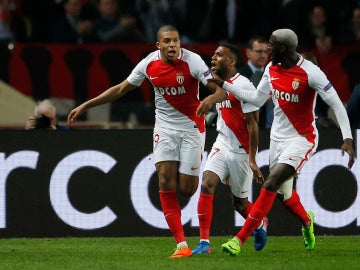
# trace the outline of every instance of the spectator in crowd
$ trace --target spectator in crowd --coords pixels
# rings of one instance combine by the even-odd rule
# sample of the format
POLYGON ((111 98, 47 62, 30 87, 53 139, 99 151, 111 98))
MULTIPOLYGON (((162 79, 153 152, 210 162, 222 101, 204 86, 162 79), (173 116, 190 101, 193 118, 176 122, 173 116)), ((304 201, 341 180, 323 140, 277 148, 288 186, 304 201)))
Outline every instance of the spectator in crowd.
POLYGON ((128 77, 120 83, 111 87, 96 97, 81 104, 70 112, 68 116, 68 123, 72 123, 89 108, 114 101, 120 98, 130 91, 135 89, 143 83, 145 79, 150 79, 155 95, 156 118, 153 136, 153 144, 154 160, 159 180, 159 194, 164 216, 175 239, 177 248, 170 258, 188 257, 193 254, 186 241, 183 227, 181 221, 181 208, 177 196, 177 191, 188 198, 194 194, 198 186, 201 160, 205 139, 205 125, 203 113, 207 112, 215 103, 226 99, 227 94, 213 82, 207 82, 211 77, 211 71, 199 55, 180 47, 181 43, 179 32, 174 26, 164 25, 158 31, 156 46, 158 50, 152 52, 137 64, 128 77), (197 110, 199 103, 199 85, 200 81, 214 92, 203 100, 201 109, 197 110))
POLYGON ((120 12, 118 0, 98 0, 98 9, 99 15, 94 24, 95 31, 98 37, 101 42, 146 42, 146 37, 138 27, 136 18, 128 14, 120 12))
POLYGON ((339 39, 340 43, 345 44, 355 44, 360 43, 360 4, 359 4, 352 10, 351 19, 341 30, 339 34, 339 39))
POLYGON ((358 6, 354 8, 353 12, 352 21, 353 22, 352 27, 352 31, 353 41, 359 43, 360 41, 360 3, 358 6))
POLYGON ((302 45, 316 47, 319 52, 324 54, 328 53, 331 49, 333 45, 333 36, 334 34, 332 29, 335 29, 330 23, 325 7, 321 5, 315 5, 311 10, 309 19, 308 26, 305 30, 301 39, 302 41, 302 45))
POLYGON ((82 17, 82 5, 81 0, 64 0, 64 9, 65 13, 63 17, 56 19, 53 24, 52 33, 52 41, 60 43, 76 43, 80 44, 83 43, 96 42, 97 40, 96 35, 93 28, 93 22, 90 20, 82 17))
POLYGON ((349 156, 348 167, 350 170, 355 162, 355 154, 352 144, 352 133, 346 111, 336 91, 320 68, 297 53, 298 39, 296 34, 291 29, 278 29, 272 33, 268 44, 272 55, 272 61, 266 66, 265 71, 256 91, 240 90, 235 86, 221 79, 214 73, 212 81, 217 82, 224 89, 239 98, 260 107, 268 98, 269 93, 272 92, 275 112, 270 138, 270 173, 263 185, 259 195, 241 230, 230 240, 222 245, 223 251, 233 256, 237 256, 248 238, 267 215, 271 209, 276 196, 281 196, 282 204, 302 222, 302 233, 306 249, 310 251, 314 249, 315 244, 314 225, 314 213, 305 210, 297 193, 293 188, 293 179, 299 172, 301 168, 309 158, 316 150, 318 143, 318 133, 316 128, 313 110, 316 94, 320 95, 333 110, 340 125, 343 141, 341 149, 343 155, 346 151, 349 156))
POLYGON ((27 35, 28 35, 26 31, 25 22, 22 16, 21 1, 19 0, 10 0, 6 1, 0 1, 0 46, 6 45, 11 42, 23 42, 27 41, 27 35))
POLYGON ((57 120, 56 113, 56 109, 55 107, 50 100, 46 99, 37 103, 34 110, 34 115, 29 116, 25 124, 25 129, 28 130, 40 129, 47 130, 67 130, 71 129, 67 126, 64 126, 58 125, 57 120))
MULTIPOLYGON (((213 207, 213 200, 216 188, 220 182, 229 185, 232 194, 233 204, 237 211, 245 220, 252 207, 252 203, 248 201, 249 191, 251 191, 251 186, 253 178, 260 183, 263 183, 263 176, 259 168, 256 163, 256 156, 259 138, 258 117, 258 107, 236 99, 233 95, 228 95, 228 100, 215 104, 218 112, 217 127, 218 135, 216 140, 209 155, 204 169, 200 195, 198 203, 198 215, 200 227, 200 241, 196 248, 193 250, 193 254, 201 254, 210 253, 210 231, 212 219, 213 207)), ((240 88, 256 90, 255 86, 245 77, 240 75, 237 70, 241 63, 241 57, 239 48, 235 45, 222 42, 215 51, 211 61, 211 70, 217 74, 224 80, 228 81, 240 88)), ((265 246, 267 237, 266 232, 268 222, 266 217, 254 233, 255 238, 255 249, 260 250, 265 246)))
POLYGON ((352 91, 351 95, 348 102, 346 106, 347 113, 349 118, 351 127, 354 129, 360 129, 360 83, 358 83, 352 91))
POLYGON ((20 0, 14 0, 2 1, 0 0, 0 79, 9 82, 9 63, 11 59, 11 55, 12 49, 11 43, 16 42, 23 42, 27 40, 27 34, 25 28, 25 22, 22 16, 21 5, 20 0))
MULTIPOLYGON (((184 31, 183 22, 182 18, 185 16, 186 10, 185 8, 186 0, 179 0, 175 1, 169 0, 134 0, 133 7, 136 11, 140 19, 148 43, 156 42, 156 34, 157 30, 163 25, 169 24, 178 26, 177 27, 180 31, 184 31)), ((185 35, 182 35, 182 42, 186 44, 186 39, 185 35)))
MULTIPOLYGON (((268 62, 269 58, 268 45, 268 41, 264 38, 260 36, 255 36, 249 40, 247 46, 246 51, 246 55, 248 59, 247 63, 240 67, 239 70, 240 74, 250 79, 256 88, 260 81, 265 67, 268 62)), ((273 117, 273 110, 274 106, 270 96, 268 101, 260 109, 260 113, 259 124, 260 128, 264 128, 268 129, 271 128, 273 117)))

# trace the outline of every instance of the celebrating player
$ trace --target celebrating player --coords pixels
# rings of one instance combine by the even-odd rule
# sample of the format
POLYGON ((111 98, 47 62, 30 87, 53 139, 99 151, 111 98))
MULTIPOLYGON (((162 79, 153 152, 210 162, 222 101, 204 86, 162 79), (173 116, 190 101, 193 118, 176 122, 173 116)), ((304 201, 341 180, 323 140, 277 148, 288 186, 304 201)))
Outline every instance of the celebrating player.
MULTIPOLYGON (((198 215, 200 227, 200 241, 196 248, 193 250, 193 254, 205 254, 211 252, 209 239, 213 210, 213 200, 215 191, 217 186, 220 182, 229 184, 232 195, 234 207, 239 214, 246 218, 252 207, 252 203, 248 201, 248 195, 250 190, 253 177, 261 184, 263 181, 263 176, 256 163, 255 158, 257 151, 259 136, 258 119, 259 115, 258 110, 260 109, 252 104, 237 100, 233 94, 229 94, 227 100, 216 104, 218 114, 217 123, 217 127, 218 135, 210 153, 204 169, 200 195, 198 203, 198 215)), ((241 58, 239 49, 234 45, 226 43, 220 43, 212 58, 211 65, 212 72, 217 74, 220 78, 227 81, 235 86, 239 89, 244 88, 256 91, 255 87, 248 79, 237 72, 237 69, 241 63, 241 58)), ((266 233, 267 223, 267 219, 263 217, 263 221, 258 228, 254 231, 255 249, 260 250, 265 246, 267 237, 266 233)))
MULTIPOLYGON (((236 97, 260 107, 268 98, 271 92, 274 105, 274 121, 271 129, 270 156, 270 173, 263 185, 260 194, 248 216, 244 225, 235 237, 222 245, 223 251, 233 256, 237 256, 245 242, 251 234, 259 225, 270 210, 277 193, 282 193, 281 198, 285 207, 299 218, 302 224, 302 233, 307 250, 313 250, 315 245, 314 226, 314 213, 305 210, 296 191, 292 189, 293 185, 293 179, 307 160, 316 150, 318 143, 318 133, 315 123, 314 110, 316 97, 318 93, 322 98, 334 111, 342 133, 343 143, 341 147, 342 153, 347 152, 349 156, 348 168, 351 168, 355 160, 355 155, 352 145, 352 135, 346 111, 334 88, 320 68, 304 58, 296 52, 298 41, 297 35, 291 29, 278 29, 272 33, 269 42, 269 48, 272 55, 272 62, 268 64, 256 91, 239 90, 237 86, 223 80, 215 74, 213 80, 229 92, 233 93, 236 97)), ((201 111, 202 104, 198 110, 201 111)))
POLYGON ((204 147, 205 137, 205 125, 204 116, 196 115, 196 110, 200 103, 199 98, 199 80, 214 93, 203 99, 202 112, 209 110, 215 102, 219 102, 225 99, 227 95, 216 83, 207 81, 212 77, 211 72, 199 55, 180 47, 181 43, 178 30, 174 26, 166 25, 158 29, 156 45, 158 49, 139 62, 128 77, 123 82, 108 89, 98 96, 85 102, 72 110, 68 116, 69 123, 73 123, 80 114, 84 113, 86 109, 116 100, 129 91, 134 89, 141 85, 146 78, 150 80, 155 93, 156 118, 153 136, 153 148, 154 160, 159 180, 159 192, 161 205, 165 218, 177 244, 176 250, 170 257, 175 258, 192 256, 192 252, 186 241, 181 220, 181 209, 177 196, 177 191, 186 196, 192 196, 198 187, 201 158, 204 147))

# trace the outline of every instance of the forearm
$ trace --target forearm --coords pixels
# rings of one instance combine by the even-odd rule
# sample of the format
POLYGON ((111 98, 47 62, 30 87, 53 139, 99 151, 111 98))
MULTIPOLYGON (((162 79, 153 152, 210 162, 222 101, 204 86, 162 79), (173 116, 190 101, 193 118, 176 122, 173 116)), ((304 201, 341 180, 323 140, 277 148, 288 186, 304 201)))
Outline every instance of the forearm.
POLYGON ((342 133, 343 139, 343 140, 348 139, 353 139, 350 125, 346 110, 337 94, 327 100, 326 101, 326 102, 332 109, 333 110, 340 127, 342 133))
POLYGON ((252 163, 256 163, 256 154, 258 149, 259 137, 259 132, 258 123, 255 121, 251 121, 253 122, 248 123, 249 137, 249 162, 252 163))
POLYGON ((266 101, 269 98, 269 94, 264 93, 259 91, 252 91, 248 90, 240 89, 236 86, 227 82, 224 82, 222 88, 231 93, 238 99, 240 99, 250 103, 258 107, 261 107, 266 101))
POLYGON ((99 95, 85 102, 84 104, 87 109, 93 107, 112 102, 120 98, 127 93, 130 89, 124 87, 124 82, 123 82, 119 84, 111 87, 99 95))

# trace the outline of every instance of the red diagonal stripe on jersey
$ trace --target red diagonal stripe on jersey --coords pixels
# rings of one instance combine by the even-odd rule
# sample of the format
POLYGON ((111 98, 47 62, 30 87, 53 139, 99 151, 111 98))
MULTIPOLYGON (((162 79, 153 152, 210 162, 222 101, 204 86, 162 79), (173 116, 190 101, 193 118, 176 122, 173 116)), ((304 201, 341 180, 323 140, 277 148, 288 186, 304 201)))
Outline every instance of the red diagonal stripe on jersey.
POLYGON ((220 108, 222 117, 225 123, 229 128, 235 135, 238 140, 244 148, 247 154, 248 152, 249 154, 249 135, 248 130, 246 125, 246 121, 241 121, 237 120, 240 119, 244 118, 240 102, 235 98, 233 94, 229 93, 228 96, 228 100, 230 100, 231 106, 233 108, 228 108, 222 107, 220 108))
POLYGON ((271 66, 269 71, 271 78, 280 78, 272 81, 272 87, 283 97, 287 94, 290 100, 279 97, 277 100, 280 107, 297 132, 301 135, 306 136, 308 141, 314 143, 315 136, 313 124, 314 120, 313 103, 315 91, 308 86, 308 78, 306 73, 298 66, 294 66, 286 71, 286 76, 282 75, 281 69, 283 68, 279 65, 271 66), (293 84, 294 78, 299 79, 299 85, 295 90, 293 84), (291 102, 293 95, 298 95, 298 100, 295 102, 291 102))

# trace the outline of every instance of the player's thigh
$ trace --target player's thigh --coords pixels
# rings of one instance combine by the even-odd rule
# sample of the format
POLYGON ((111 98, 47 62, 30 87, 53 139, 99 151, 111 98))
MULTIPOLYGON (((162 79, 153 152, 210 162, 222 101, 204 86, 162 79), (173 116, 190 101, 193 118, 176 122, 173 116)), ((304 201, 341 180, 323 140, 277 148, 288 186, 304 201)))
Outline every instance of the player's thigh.
POLYGON ((153 153, 154 163, 157 164, 158 162, 169 161, 179 161, 180 159, 181 137, 178 131, 170 129, 161 128, 155 127, 153 133, 153 153))
POLYGON ((248 159, 248 155, 245 153, 237 153, 231 152, 230 154, 231 158, 228 159, 228 163, 230 179, 229 183, 232 194, 236 197, 241 199, 248 198, 251 190, 251 185, 253 177, 253 173, 249 165, 248 159))
POLYGON ((270 161, 270 172, 275 165, 279 163, 291 165, 297 173, 309 158, 316 150, 316 144, 308 141, 303 137, 300 137, 295 139, 280 142, 278 141, 271 140, 270 145, 270 155, 269 153, 270 161))
POLYGON ((225 182, 225 180, 228 176, 229 174, 229 170, 226 158, 226 152, 228 151, 226 147, 219 143, 215 142, 208 156, 206 163, 204 167, 204 172, 206 171, 210 171, 216 174, 221 182, 225 182))
POLYGON ((205 133, 200 133, 198 129, 195 129, 190 131, 183 131, 183 135, 180 148, 179 173, 194 176, 199 176, 202 156, 203 155, 205 140, 205 133))

